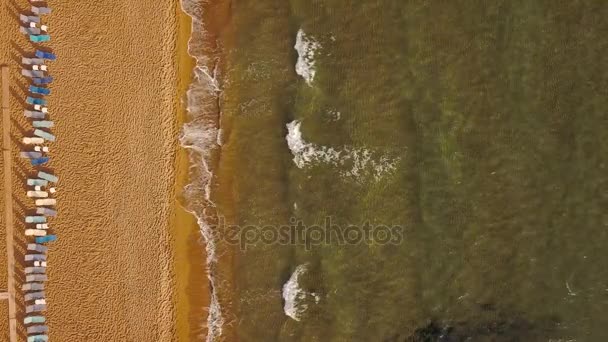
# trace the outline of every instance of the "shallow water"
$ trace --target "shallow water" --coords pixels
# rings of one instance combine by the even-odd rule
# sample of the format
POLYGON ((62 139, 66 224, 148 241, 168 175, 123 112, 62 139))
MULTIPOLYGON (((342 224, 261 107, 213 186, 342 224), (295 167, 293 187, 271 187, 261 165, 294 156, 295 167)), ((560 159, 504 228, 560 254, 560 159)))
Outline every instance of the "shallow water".
POLYGON ((251 242, 244 251, 225 242, 228 227, 214 227, 218 260, 238 252, 222 265, 233 267, 234 274, 216 279, 215 290, 221 293, 218 303, 225 338, 232 328, 242 341, 402 341, 426 335, 434 342, 442 334, 458 342, 470 336, 474 341, 607 341, 608 273, 608 213, 608 128, 607 60, 608 4, 561 1, 471 2, 377 1, 297 0, 232 1, 230 22, 231 42, 224 46, 225 69, 218 84, 221 109, 221 135, 200 136, 220 152, 209 194, 218 215, 245 231, 261 233, 298 221, 310 228, 307 233, 329 232, 322 227, 328 218, 340 230, 352 225, 392 228, 397 240, 386 244, 379 236, 349 245, 336 240, 325 244, 251 242))

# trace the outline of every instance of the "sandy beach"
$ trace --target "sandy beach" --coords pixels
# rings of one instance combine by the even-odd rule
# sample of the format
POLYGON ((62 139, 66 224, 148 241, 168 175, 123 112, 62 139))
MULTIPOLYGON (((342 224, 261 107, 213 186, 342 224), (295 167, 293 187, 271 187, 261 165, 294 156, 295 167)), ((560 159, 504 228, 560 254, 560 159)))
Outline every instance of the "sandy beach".
MULTIPOLYGON (((47 316, 51 340, 58 341, 164 341, 188 340, 192 329, 201 329, 192 322, 200 312, 189 307, 188 293, 192 292, 192 279, 201 279, 201 262, 188 262, 191 257, 201 258, 194 220, 178 206, 179 189, 184 183, 185 171, 177 172, 177 165, 186 166, 184 152, 179 150, 177 138, 180 124, 184 119, 182 102, 190 72, 185 49, 176 54, 178 42, 187 39, 189 21, 180 13, 178 1, 82 2, 60 0, 52 2, 53 14, 47 18, 52 39, 48 45, 59 57, 49 68, 54 80, 49 112, 56 125, 52 132, 59 138, 52 146, 50 168, 60 176, 57 199, 59 215, 51 224, 59 239, 48 249, 49 280, 46 286, 48 307, 47 316), (189 289, 183 292, 178 297, 176 289, 189 289)), ((27 8, 27 1, 10 1, 0 7, 0 64, 8 64, 11 68, 13 135, 18 138, 32 129, 22 114, 26 82, 19 74, 17 57, 34 49, 18 29, 17 10, 27 8)), ((23 178, 32 168, 20 160, 14 167, 13 188, 24 205, 20 212, 31 207, 31 201, 21 197, 25 191, 23 178)), ((6 284, 6 253, 4 243, 0 245, 0 288, 6 284)), ((6 320, 0 319, 0 341, 8 340, 6 320)), ((15 222, 17 238, 23 243, 22 223, 15 222)), ((1 302, 0 313, 6 318, 6 302, 1 302)), ((18 244, 17 261, 24 246, 18 244)), ((23 311, 23 301, 19 297, 19 312, 23 311)), ((13 154, 17 155, 18 146, 14 143, 13 154)), ((196 288, 201 294, 205 288, 196 288)), ((200 317, 200 326, 206 318, 200 317)))

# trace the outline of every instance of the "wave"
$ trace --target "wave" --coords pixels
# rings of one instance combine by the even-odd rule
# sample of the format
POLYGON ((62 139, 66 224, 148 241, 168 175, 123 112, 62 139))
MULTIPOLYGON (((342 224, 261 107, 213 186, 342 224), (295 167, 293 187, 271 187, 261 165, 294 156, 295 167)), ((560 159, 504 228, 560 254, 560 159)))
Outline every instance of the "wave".
POLYGON ((180 145, 187 149, 190 161, 189 176, 190 183, 184 189, 184 197, 187 203, 186 209, 196 217, 200 230, 205 242, 207 257, 206 264, 210 286, 210 303, 207 322, 207 341, 213 341, 221 336, 224 323, 224 317, 217 290, 219 284, 215 277, 217 264, 217 244, 209 221, 214 218, 213 210, 208 210, 215 207, 210 198, 210 186, 213 175, 209 163, 211 155, 218 147, 219 122, 218 101, 221 92, 220 87, 219 62, 218 58, 207 54, 204 46, 207 34, 203 21, 203 8, 200 0, 181 0, 182 10, 192 18, 192 25, 191 36, 188 43, 188 52, 196 61, 193 80, 187 92, 187 102, 188 122, 183 125, 180 137, 180 145))
POLYGON ((319 43, 311 37, 306 35, 302 29, 300 29, 297 34, 296 39, 296 43, 294 47, 298 54, 298 58, 296 63, 295 70, 298 75, 302 76, 308 85, 311 85, 314 79, 316 71, 315 68, 315 62, 314 57, 316 52, 320 47, 319 43))
POLYGON ((288 133, 286 137, 288 146, 294 157, 293 160, 297 167, 302 169, 312 164, 324 163, 339 167, 341 176, 359 179, 371 176, 377 181, 386 174, 393 173, 396 169, 400 158, 392 158, 387 155, 375 152, 365 149, 346 146, 338 149, 331 147, 321 146, 305 141, 301 134, 301 121, 295 120, 287 124, 288 133))
POLYGON ((289 280, 283 285, 282 294, 284 301, 284 313, 291 318, 297 321, 300 321, 302 315, 308 307, 306 300, 310 296, 314 297, 314 302, 317 303, 320 301, 320 296, 315 293, 308 292, 299 286, 299 277, 307 271, 307 264, 303 264, 296 267, 289 280))

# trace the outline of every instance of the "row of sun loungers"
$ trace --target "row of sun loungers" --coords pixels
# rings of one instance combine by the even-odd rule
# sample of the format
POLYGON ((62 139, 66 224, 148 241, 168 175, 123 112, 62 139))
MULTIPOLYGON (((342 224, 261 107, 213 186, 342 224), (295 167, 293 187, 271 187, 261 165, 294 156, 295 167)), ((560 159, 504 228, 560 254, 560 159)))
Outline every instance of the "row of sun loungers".
MULTIPOLYGON (((35 214, 26 215, 24 219, 26 225, 25 234, 28 238, 27 251, 24 257, 26 264, 24 271, 25 275, 25 283, 21 286, 24 292, 25 308, 25 316, 23 321, 28 336, 27 342, 48 342, 48 328, 45 324, 46 320, 42 313, 47 310, 46 295, 44 289, 47 279, 47 243, 54 242, 57 238, 49 228, 48 219, 57 216, 56 199, 50 197, 55 193, 54 184, 58 182, 58 177, 47 171, 37 170, 34 176, 30 176, 26 182, 28 189, 25 194, 34 200, 36 207, 35 214)), ((21 74, 30 79, 27 96, 25 102, 27 107, 23 112, 25 117, 31 119, 33 130, 32 135, 23 137, 24 148, 19 156, 28 160, 35 169, 50 162, 49 149, 45 144, 57 140, 50 130, 54 126, 54 122, 48 118, 47 100, 43 97, 51 95, 51 90, 47 87, 54 81, 45 62, 57 60, 53 53, 37 49, 32 56, 23 56, 21 60, 23 66, 21 74)), ((32 5, 31 12, 35 15, 20 15, 21 24, 20 30, 33 43, 42 43, 50 41, 49 28, 41 22, 41 15, 51 14, 51 8, 44 6, 47 2, 39 0, 29 0, 32 5)))

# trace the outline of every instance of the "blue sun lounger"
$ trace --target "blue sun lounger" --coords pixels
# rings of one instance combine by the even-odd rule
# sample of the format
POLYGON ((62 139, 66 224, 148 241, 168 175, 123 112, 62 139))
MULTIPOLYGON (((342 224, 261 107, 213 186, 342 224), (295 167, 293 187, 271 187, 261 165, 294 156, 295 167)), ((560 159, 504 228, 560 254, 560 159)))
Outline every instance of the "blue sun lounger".
POLYGON ((58 181, 58 177, 55 176, 44 172, 43 171, 39 171, 38 173, 38 177, 42 179, 46 180, 53 183, 57 183, 58 181))
POLYGON ((50 161, 50 157, 39 157, 41 158, 36 158, 30 159, 30 162, 32 166, 37 166, 42 165, 50 161))
POLYGON ((33 6, 32 5, 31 10, 34 14, 40 15, 49 14, 51 13, 51 9, 48 7, 39 7, 33 6))
POLYGON ((33 35, 31 33, 29 37, 31 42, 39 43, 42 42, 46 42, 50 41, 50 35, 33 35))
POLYGON ((54 142, 56 139, 54 135, 50 133, 43 131, 39 129, 35 129, 33 133, 34 135, 44 139, 45 140, 52 142, 54 142))
POLYGON ((29 91, 34 94, 45 95, 50 95, 51 91, 51 90, 46 88, 30 85, 29 87, 29 91))
POLYGON ((28 23, 32 22, 36 23, 40 23, 40 17, 38 16, 32 16, 20 15, 20 20, 24 23, 28 23))
POLYGON ((44 291, 40 291, 38 292, 32 292, 24 295, 24 299, 25 301, 29 301, 38 299, 42 299, 45 298, 45 293, 44 291))
POLYGON ((29 316, 24 318, 24 324, 30 324, 41 323, 45 323, 46 320, 44 316, 29 316))
POLYGON ((48 342, 48 337, 49 336, 40 334, 41 335, 33 335, 28 337, 27 342, 48 342))
POLYGON ((33 83, 37 85, 44 85, 52 83, 53 79, 51 76, 46 76, 48 77, 44 77, 38 78, 36 77, 32 79, 33 83))
POLYGON ((45 246, 37 244, 33 244, 33 243, 27 245, 27 250, 30 251, 35 251, 41 253, 46 253, 48 248, 45 246))
POLYGON ((32 58, 22 57, 22 64, 27 65, 39 65, 44 64, 44 59, 40 58, 32 58))
POLYGON ((46 105, 47 103, 47 101, 43 99, 31 97, 29 95, 26 99, 26 103, 30 104, 31 105, 37 105, 35 104, 42 105, 46 105))
POLYGON ((43 179, 35 179, 29 178, 31 179, 27 179, 27 185, 30 186, 46 186, 48 185, 48 181, 43 179))
POLYGON ((26 77, 35 78, 33 77, 40 78, 45 76, 44 71, 36 70, 34 70, 22 69, 22 75, 26 77))
POLYGON ((31 326, 27 328, 27 334, 40 334, 48 332, 48 327, 44 325, 40 325, 36 326, 31 326))
POLYGON ((56 55, 52 53, 46 52, 40 50, 36 50, 35 52, 35 56, 39 58, 41 58, 53 61, 56 60, 56 55))
POLYGON ((24 110, 24 116, 29 118, 36 119, 41 119, 45 118, 46 114, 40 111, 38 111, 24 110))
POLYGON ((50 128, 54 126, 54 122, 49 120, 42 120, 40 121, 33 121, 32 123, 33 127, 38 128, 50 128))
POLYGON ((30 159, 34 158, 38 158, 42 157, 42 153, 41 152, 31 151, 27 151, 23 152, 20 152, 20 157, 23 158, 30 158, 30 159))
POLYGON ((39 244, 56 241, 57 238, 56 235, 46 235, 48 236, 37 237, 35 238, 35 242, 39 244))
POLYGON ((45 216, 26 216, 25 218, 25 222, 28 223, 44 223, 47 221, 45 216))

